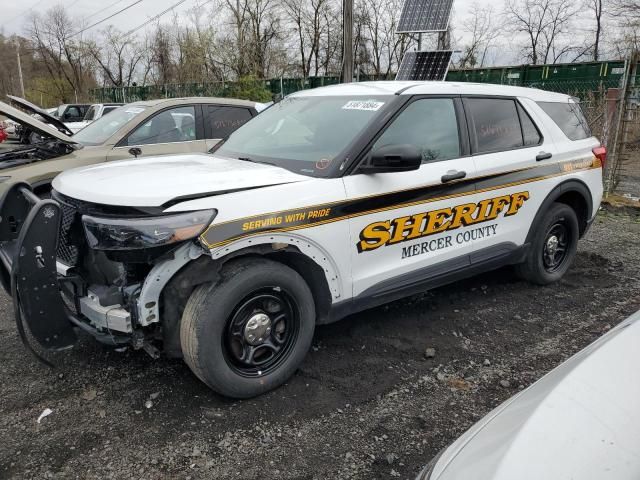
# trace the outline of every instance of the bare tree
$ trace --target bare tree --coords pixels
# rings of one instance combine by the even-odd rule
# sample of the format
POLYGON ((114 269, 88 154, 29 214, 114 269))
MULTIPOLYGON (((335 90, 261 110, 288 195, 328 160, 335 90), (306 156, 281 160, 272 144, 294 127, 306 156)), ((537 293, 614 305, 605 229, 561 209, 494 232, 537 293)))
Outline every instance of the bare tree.
POLYGON ((634 52, 640 51, 640 2, 637 0, 610 0, 608 15, 616 24, 615 34, 612 37, 612 49, 616 58, 623 58, 634 52))
POLYGON ((111 86, 115 86, 119 87, 131 85, 138 65, 141 60, 143 55, 141 45, 135 38, 127 37, 123 37, 122 32, 110 26, 102 33, 102 37, 99 43, 95 41, 86 42, 87 51, 91 54, 99 66, 105 78, 111 86))
POLYGON ((320 67, 323 63, 320 51, 323 34, 329 31, 330 27, 327 19, 330 14, 330 7, 329 0, 282 0, 282 6, 286 17, 291 23, 291 28, 296 36, 296 48, 299 53, 299 63, 302 76, 306 79, 311 73, 311 66, 313 61, 315 75, 319 75, 320 67))
POLYGON ((500 21, 500 17, 496 14, 493 4, 482 5, 477 2, 473 2, 469 11, 470 15, 462 24, 462 30, 469 35, 469 40, 463 47, 463 52, 458 64, 460 68, 484 66, 486 59, 488 50, 492 47, 496 39, 500 37, 503 33, 503 25, 500 21))
POLYGON ((504 13, 506 21, 511 27, 512 32, 516 34, 524 34, 527 40, 523 49, 525 57, 533 64, 544 63, 555 63, 571 50, 575 50, 574 46, 563 42, 570 29, 572 18, 576 12, 576 7, 572 0, 506 0, 504 13))
POLYGON ((605 4, 605 0, 585 0, 585 8, 592 13, 595 24, 593 34, 592 52, 594 61, 598 61, 600 57, 600 47, 603 28, 603 16, 605 4))
POLYGON ((39 57, 42 61, 54 82, 53 83, 62 101, 69 101, 71 94, 82 95, 87 91, 87 87, 95 82, 92 70, 92 57, 84 46, 81 36, 77 34, 79 27, 71 18, 62 6, 55 6, 48 10, 42 15, 36 13, 31 16, 28 29, 32 41, 39 57))

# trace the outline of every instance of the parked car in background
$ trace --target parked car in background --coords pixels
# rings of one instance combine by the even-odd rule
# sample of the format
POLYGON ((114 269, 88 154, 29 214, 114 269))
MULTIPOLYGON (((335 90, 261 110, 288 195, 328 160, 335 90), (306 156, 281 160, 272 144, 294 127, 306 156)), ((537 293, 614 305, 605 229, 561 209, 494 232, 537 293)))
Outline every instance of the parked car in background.
POLYGON ((94 121, 100 118, 110 112, 123 105, 123 103, 110 103, 106 104, 92 104, 81 121, 77 122, 65 122, 66 125, 74 134, 94 121))
POLYGON ((9 139, 18 139, 16 132, 16 128, 18 124, 12 120, 8 118, 4 118, 4 119, 0 121, 0 127, 4 130, 7 135, 9 139))
POLYGON ((77 122, 82 121, 84 117, 91 105, 89 104, 63 104, 58 107, 53 115, 57 118, 66 123, 77 122))
POLYGON ((436 457, 419 476, 417 480, 539 480, 543 479, 566 480, 640 480, 640 376, 636 370, 640 360, 640 312, 637 312, 599 339, 523 391, 508 400, 484 417, 436 457))
POLYGON ((73 136, 61 132, 54 124, 61 129, 69 129, 59 120, 52 117, 34 105, 21 99, 21 107, 25 110, 50 117, 51 126, 9 105, 0 102, 0 113, 30 129, 44 139, 38 143, 0 154, 0 195, 14 182, 25 182, 31 185, 38 193, 48 191, 53 177, 66 169, 108 161, 154 155, 206 152, 236 129, 266 107, 262 104, 248 101, 222 98, 182 98, 154 100, 134 103, 117 109, 93 122, 73 136))
MULTIPOLYGON (((36 119, 52 126, 65 135, 70 136, 74 133, 59 119, 47 110, 43 109, 27 100, 17 96, 7 95, 12 105, 16 106, 24 111, 36 119)), ((15 133, 18 140, 23 144, 32 144, 40 142, 42 138, 39 133, 23 123, 18 123, 16 127, 15 133)))

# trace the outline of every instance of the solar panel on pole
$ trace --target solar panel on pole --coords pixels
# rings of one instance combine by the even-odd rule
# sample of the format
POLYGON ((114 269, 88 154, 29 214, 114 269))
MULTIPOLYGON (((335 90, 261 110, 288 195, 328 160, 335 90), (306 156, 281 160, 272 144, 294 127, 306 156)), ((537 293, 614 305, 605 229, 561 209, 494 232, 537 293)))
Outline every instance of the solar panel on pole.
POLYGON ((405 0, 396 31, 398 33, 431 32, 446 31, 448 27, 453 1, 454 0, 405 0))
POLYGON ((396 76, 396 80, 444 80, 447 74, 452 54, 451 50, 441 51, 432 51, 410 52, 405 53, 396 76))

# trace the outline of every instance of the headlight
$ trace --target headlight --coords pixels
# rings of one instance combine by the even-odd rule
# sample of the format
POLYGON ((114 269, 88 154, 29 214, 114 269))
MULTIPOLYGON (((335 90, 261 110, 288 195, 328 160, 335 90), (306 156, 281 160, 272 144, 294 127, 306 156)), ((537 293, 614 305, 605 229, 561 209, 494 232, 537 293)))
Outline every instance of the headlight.
POLYGON ((140 249, 167 245, 196 237, 209 225, 216 215, 216 209, 207 210, 155 217, 129 218, 108 218, 85 215, 82 218, 87 239, 90 247, 99 250, 127 250, 140 249))

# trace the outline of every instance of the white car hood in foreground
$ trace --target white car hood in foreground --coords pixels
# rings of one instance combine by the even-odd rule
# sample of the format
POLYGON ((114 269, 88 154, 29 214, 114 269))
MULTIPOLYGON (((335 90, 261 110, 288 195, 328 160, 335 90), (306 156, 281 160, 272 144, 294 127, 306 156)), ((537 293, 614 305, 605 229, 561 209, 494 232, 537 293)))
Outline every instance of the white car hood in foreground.
POLYGON ((232 191, 309 180, 309 178, 278 167, 204 154, 184 154, 111 162, 65 171, 53 180, 54 189, 67 196, 81 200, 101 204, 138 207, 150 207, 161 206, 175 199, 211 195, 232 191))
POLYGON ((606 335, 564 363, 517 396, 507 401, 476 424, 446 450, 436 464, 429 480, 636 480, 640 479, 640 375, 637 370, 640 363, 640 311, 606 335))

